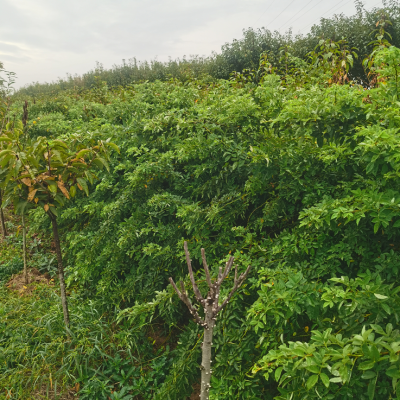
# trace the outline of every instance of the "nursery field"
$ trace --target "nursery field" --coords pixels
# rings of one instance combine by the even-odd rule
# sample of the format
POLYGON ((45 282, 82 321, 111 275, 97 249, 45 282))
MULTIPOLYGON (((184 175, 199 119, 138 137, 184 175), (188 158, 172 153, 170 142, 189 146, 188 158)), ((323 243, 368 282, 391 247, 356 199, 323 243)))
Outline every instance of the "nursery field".
MULTIPOLYGON (((398 278, 400 267, 400 49, 390 44, 386 20, 379 19, 370 54, 365 59, 365 82, 353 79, 350 72, 358 54, 345 40, 322 39, 308 57, 300 58, 284 47, 279 63, 263 52, 258 66, 223 79, 208 74, 112 86, 98 77, 90 88, 77 87, 31 94, 22 91, 3 99, 0 124, 0 182, 5 224, 0 246, 0 399, 58 399, 103 400, 198 399, 200 392, 200 369, 204 331, 168 282, 182 279, 192 303, 196 303, 185 257, 184 241, 190 250, 195 280, 204 297, 208 290, 208 277, 203 268, 201 251, 204 247, 212 279, 233 255, 239 275, 252 265, 247 278, 218 314, 212 342, 212 372, 209 399, 293 400, 306 399, 400 399, 400 287, 398 278), (65 271, 65 291, 60 280, 60 259, 65 271)), ((220 304, 225 300, 236 281, 233 269, 221 285, 220 304)))

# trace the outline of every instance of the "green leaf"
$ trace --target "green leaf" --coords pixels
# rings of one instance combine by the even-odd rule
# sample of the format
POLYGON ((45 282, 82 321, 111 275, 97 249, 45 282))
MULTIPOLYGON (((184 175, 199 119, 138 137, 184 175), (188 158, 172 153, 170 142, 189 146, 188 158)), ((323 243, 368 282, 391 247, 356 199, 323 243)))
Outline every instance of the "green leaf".
POLYGON ((13 153, 13 151, 9 149, 5 149, 5 150, 0 151, 0 159, 5 155, 7 155, 13 153))
POLYGON ((398 367, 394 366, 393 366, 386 370, 386 373, 389 377, 394 378, 400 379, 400 371, 398 367))
POLYGON ((380 325, 372 324, 371 323, 371 327, 377 332, 382 335, 386 335, 385 331, 383 329, 380 325))
POLYGON ((0 167, 5 167, 7 163, 8 164, 10 160, 14 159, 14 155, 11 154, 7 155, 0 160, 0 167))
POLYGON ((25 213, 25 210, 28 205, 28 203, 27 201, 23 201, 19 200, 15 207, 15 213, 19 215, 21 215, 25 213))
POLYGON ((375 297, 379 298, 377 299, 383 299, 381 300, 386 299, 389 297, 387 296, 386 296, 376 293, 374 293, 375 297))
POLYGON ((57 217, 58 217, 58 213, 56 208, 52 206, 49 207, 49 208, 52 214, 53 214, 57 217))
POLYGON ((364 355, 365 356, 369 358, 370 358, 370 351, 368 345, 364 343, 361 347, 364 355))
POLYGON ((291 351, 296 355, 302 357, 304 357, 304 353, 305 354, 303 350, 299 348, 295 348, 291 351))
POLYGON ((78 159, 83 157, 86 154, 91 152, 93 150, 89 149, 83 149, 81 150, 77 153, 75 157, 78 159))
POLYGON ((399 359, 399 355, 393 352, 390 352, 389 357, 390 362, 397 362, 399 359))
POLYGON ((48 187, 51 192, 53 193, 57 193, 58 188, 57 183, 56 183, 53 181, 46 180, 46 183, 48 183, 48 187))
POLYGON ((371 380, 368 386, 367 391, 369 399, 369 400, 373 400, 375 395, 376 382, 377 382, 378 375, 374 378, 376 379, 371 380))
POLYGON ((76 193, 76 185, 75 187, 74 185, 70 187, 70 193, 71 197, 75 197, 76 193))
POLYGON ((108 170, 106 171, 110 171, 109 166, 106 160, 100 157, 97 157, 91 162, 96 165, 101 169, 104 167, 108 170))
POLYGON ((318 375, 311 375, 308 379, 306 384, 307 390, 309 390, 314 387, 318 380, 318 375))
POLYGON ((276 369, 275 372, 275 380, 278 382, 280 378, 283 368, 281 367, 280 367, 276 369))
POLYGON ((393 227, 400 227, 400 219, 396 221, 393 225, 393 227))
POLYGON ((110 147, 112 148, 119 153, 120 153, 120 149, 119 148, 115 143, 110 142, 106 143, 108 142, 104 143, 105 145, 110 147))
POLYGON ((380 353, 378 349, 375 344, 373 344, 370 349, 370 356, 373 361, 378 362, 380 357, 380 353))
POLYGON ((371 379, 375 377, 376 375, 377 374, 373 371, 367 371, 363 374, 362 374, 361 378, 364 379, 371 379))
POLYGON ((330 384, 329 378, 328 377, 325 373, 321 373, 320 376, 321 379, 324 385, 328 388, 330 384))
POLYGON ((391 315, 391 310, 389 306, 387 305, 389 304, 383 303, 380 304, 381 306, 387 314, 391 315))
POLYGON ((320 368, 316 365, 313 365, 306 367, 307 370, 315 374, 319 374, 320 372, 320 368))
POLYGON ((91 172, 87 170, 86 172, 85 170, 85 175, 90 183, 91 184, 93 184, 94 183, 94 179, 95 175, 91 173, 91 172))
POLYGON ((89 196, 89 192, 87 184, 85 179, 83 178, 77 178, 77 182, 78 182, 85 192, 87 196, 89 196))
POLYGON ((370 163, 369 163, 366 169, 366 173, 368 174, 372 172, 374 168, 375 164, 376 163, 372 162, 370 163))
POLYGON ((67 149, 68 149, 68 145, 64 142, 62 140, 56 139, 52 141, 52 146, 56 145, 57 146, 67 149))
POLYGON ((357 367, 361 370, 368 370, 374 367, 375 363, 374 361, 366 361, 362 363, 357 367))

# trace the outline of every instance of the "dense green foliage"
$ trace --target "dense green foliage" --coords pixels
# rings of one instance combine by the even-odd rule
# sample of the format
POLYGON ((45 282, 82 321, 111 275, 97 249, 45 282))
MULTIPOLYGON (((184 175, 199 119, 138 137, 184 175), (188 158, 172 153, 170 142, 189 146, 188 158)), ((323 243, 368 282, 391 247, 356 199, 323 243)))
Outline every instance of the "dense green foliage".
MULTIPOLYGON (((29 100, 28 136, 80 140, 112 140, 122 150, 110 158, 110 174, 99 172, 89 192, 77 191, 74 201, 65 205, 58 218, 63 239, 70 295, 72 339, 66 342, 57 292, 47 287, 22 300, 5 289, 0 289, 0 386, 17 399, 26 399, 41 390, 55 392, 79 384, 80 399, 183 399, 190 396, 199 377, 198 364, 202 334, 168 284, 168 276, 187 279, 182 244, 187 239, 201 289, 206 287, 201 270, 200 247, 205 247, 213 275, 217 273, 220 260, 235 255, 241 273, 251 263, 251 274, 218 319, 213 349, 215 355, 210 399, 381 399, 400 398, 400 332, 397 328, 400 316, 400 287, 396 279, 400 268, 399 117, 400 48, 375 45, 377 50, 371 59, 375 84, 369 88, 345 80, 340 57, 327 54, 320 45, 312 64, 290 55, 290 68, 287 75, 263 59, 255 82, 244 74, 230 81, 207 78, 151 82, 110 89, 105 81, 90 90, 70 90, 29 100)), ((30 210, 30 232, 50 233, 50 224, 42 207, 30 210)), ((15 98, 11 112, 20 119, 24 97, 15 98)))
POLYGON ((321 37, 337 41, 343 38, 347 39, 351 48, 356 48, 359 56, 351 70, 352 77, 364 82, 368 80, 361 62, 372 50, 373 33, 378 19, 384 15, 387 22, 387 31, 392 36, 391 43, 400 48, 400 8, 397 0, 388 0, 380 7, 366 10, 360 1, 356 0, 357 12, 354 16, 337 15, 332 18, 322 18, 319 23, 312 26, 309 33, 305 35, 294 35, 289 31, 283 35, 276 31, 272 32, 266 28, 256 29, 249 28, 243 31, 243 37, 223 45, 219 53, 214 53, 207 57, 192 57, 161 62, 156 60, 149 62, 140 62, 134 58, 108 69, 104 68, 100 63, 92 70, 80 76, 70 76, 52 83, 34 83, 18 90, 21 94, 39 97, 44 94, 50 94, 66 89, 88 89, 105 82, 111 87, 125 86, 134 83, 160 80, 164 81, 173 78, 184 82, 207 75, 216 79, 228 79, 233 72, 241 72, 247 69, 258 69, 260 53, 266 52, 275 67, 282 70, 286 69, 286 62, 282 55, 282 48, 290 49, 294 56, 306 59, 308 53, 314 49, 321 37))

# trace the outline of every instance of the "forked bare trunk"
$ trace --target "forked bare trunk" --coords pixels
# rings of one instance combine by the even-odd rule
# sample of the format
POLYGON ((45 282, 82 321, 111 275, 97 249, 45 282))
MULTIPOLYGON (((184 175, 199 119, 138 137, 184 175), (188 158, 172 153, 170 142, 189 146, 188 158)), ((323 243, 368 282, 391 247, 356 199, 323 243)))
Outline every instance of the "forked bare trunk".
POLYGON ((27 267, 27 258, 26 239, 26 232, 25 217, 23 213, 22 215, 22 219, 23 237, 23 252, 24 272, 24 276, 25 284, 27 284, 29 283, 27 267))
POLYGON ((68 303, 66 293, 65 281, 64 276, 64 270, 60 242, 58 229, 57 218, 53 215, 49 213, 50 218, 52 223, 53 233, 56 251, 58 266, 58 273, 60 285, 61 297, 64 319, 65 325, 67 329, 67 334, 70 325, 69 312, 68 307, 68 303))
POLYGON ((2 192, 0 188, 0 221, 1 229, 3 237, 4 239, 7 235, 7 231, 5 225, 5 220, 2 206, 2 192))
POLYGON ((204 318, 201 317, 196 307, 194 307, 186 291, 184 282, 180 280, 180 291, 173 279, 169 278, 171 284, 181 300, 185 303, 198 325, 204 327, 204 334, 202 348, 201 381, 201 387, 200 400, 209 400, 209 394, 211 386, 211 380, 212 370, 211 366, 212 360, 212 348, 213 332, 216 322, 216 318, 219 313, 229 302, 233 295, 246 279, 252 266, 248 266, 245 272, 238 277, 238 269, 234 262, 234 257, 230 257, 229 261, 226 264, 224 269, 220 267, 217 279, 215 279, 213 284, 207 263, 204 248, 201 252, 206 279, 209 290, 206 298, 203 297, 196 283, 191 263, 190 254, 188 250, 187 242, 185 240, 184 247, 191 283, 197 302, 203 307, 204 313, 204 318), (219 303, 220 289, 222 284, 227 277, 234 264, 235 266, 234 284, 229 294, 221 304, 219 303))

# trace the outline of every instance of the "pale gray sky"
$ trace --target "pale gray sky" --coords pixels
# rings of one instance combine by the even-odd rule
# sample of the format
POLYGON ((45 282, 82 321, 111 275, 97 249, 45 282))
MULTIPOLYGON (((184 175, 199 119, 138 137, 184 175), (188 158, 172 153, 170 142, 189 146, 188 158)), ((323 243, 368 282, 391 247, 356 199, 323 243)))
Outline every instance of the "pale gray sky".
MULTIPOLYGON (((173 58, 194 54, 208 55, 213 51, 219 51, 223 44, 241 36, 243 28, 264 26, 271 30, 286 30, 291 26, 294 33, 306 33, 312 24, 318 22, 320 17, 329 17, 341 12, 350 15, 355 13, 354 0, 203 0, 199 1, 167 0, 14 0, 0 0, 0 14, 2 18, 0 26, 0 58, 6 68, 17 73, 17 87, 35 81, 52 81, 69 73, 83 73, 93 68, 96 61, 103 63, 106 68, 130 58, 167 60, 169 56, 173 58)), ((367 9, 383 4, 380 0, 364 0, 367 9)))

